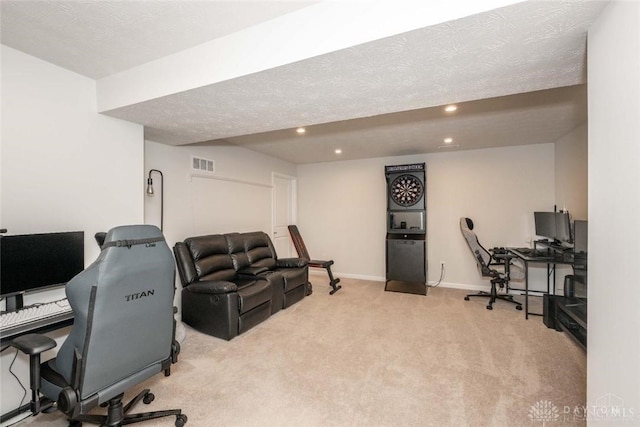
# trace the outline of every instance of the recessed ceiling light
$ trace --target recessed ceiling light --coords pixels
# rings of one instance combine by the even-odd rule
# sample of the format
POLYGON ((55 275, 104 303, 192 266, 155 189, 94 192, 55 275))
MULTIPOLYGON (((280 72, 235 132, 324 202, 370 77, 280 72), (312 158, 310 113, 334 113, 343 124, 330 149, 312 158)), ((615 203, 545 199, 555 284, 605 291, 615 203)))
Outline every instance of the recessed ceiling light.
POLYGON ((453 142, 453 138, 449 137, 445 138, 444 139, 444 143, 449 144, 453 142))
POLYGON ((335 154, 341 154, 342 152, 342 150, 340 149, 336 149, 335 152, 335 154))
POLYGON ((445 107, 445 111, 448 112, 453 112, 457 110, 457 106, 455 105, 449 105, 445 107))
POLYGON ((296 132, 299 134, 303 134, 307 131, 306 130, 304 127, 300 127, 296 129, 296 132))

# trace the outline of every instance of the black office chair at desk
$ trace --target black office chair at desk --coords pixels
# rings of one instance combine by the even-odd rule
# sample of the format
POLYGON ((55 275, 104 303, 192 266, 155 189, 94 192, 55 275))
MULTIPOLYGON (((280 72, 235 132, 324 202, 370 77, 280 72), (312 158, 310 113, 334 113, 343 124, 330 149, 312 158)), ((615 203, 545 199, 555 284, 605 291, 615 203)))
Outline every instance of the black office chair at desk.
POLYGON ((489 304, 485 307, 491 311, 496 300, 502 300, 515 304, 517 310, 522 310, 521 303, 514 301, 512 295, 504 294, 498 294, 497 286, 508 291, 508 284, 510 279, 524 278, 524 273, 521 267, 512 263, 512 258, 505 254, 499 255, 493 255, 480 244, 474 230, 474 226, 473 222, 470 218, 462 217, 460 220, 460 229, 470 249, 473 254, 479 270, 483 278, 489 279, 491 284, 491 289, 490 293, 482 291, 478 293, 466 295, 464 299, 467 301, 472 297, 484 297, 489 298, 489 304), (509 262, 508 276, 506 273, 506 267, 509 262))
POLYGON ((176 427, 183 426, 187 420, 180 409, 134 414, 127 414, 138 401, 149 403, 155 398, 148 389, 143 390, 130 403, 123 405, 122 400, 126 391, 161 372, 169 376, 171 364, 176 362, 180 346, 175 340, 175 328, 173 307, 175 270, 172 252, 168 247, 160 230, 156 226, 136 225, 113 228, 106 234, 100 254, 96 261, 68 282, 65 290, 76 321, 55 358, 40 364, 40 354, 56 345, 55 341, 43 335, 29 334, 14 339, 12 345, 30 356, 30 384, 32 391, 31 412, 36 414, 56 404, 57 408, 69 417, 70 426, 79 426, 86 422, 109 426, 118 426, 168 416, 176 416, 176 427), (109 406, 105 416, 86 413, 99 405, 109 406))

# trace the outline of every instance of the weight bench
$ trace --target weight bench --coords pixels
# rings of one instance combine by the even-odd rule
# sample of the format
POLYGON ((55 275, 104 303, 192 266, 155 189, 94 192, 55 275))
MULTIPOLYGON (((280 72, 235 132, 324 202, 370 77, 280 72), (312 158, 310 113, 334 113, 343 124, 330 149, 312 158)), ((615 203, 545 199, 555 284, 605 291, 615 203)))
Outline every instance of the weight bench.
POLYGON ((327 270, 330 282, 329 283, 332 288, 330 292, 331 296, 342 287, 337 283, 341 282, 339 278, 334 278, 330 266, 334 264, 333 260, 324 261, 320 260, 312 260, 310 257, 306 247, 302 238, 296 225, 289 225, 288 229, 294 245, 299 257, 307 260, 309 267, 323 268, 327 270))

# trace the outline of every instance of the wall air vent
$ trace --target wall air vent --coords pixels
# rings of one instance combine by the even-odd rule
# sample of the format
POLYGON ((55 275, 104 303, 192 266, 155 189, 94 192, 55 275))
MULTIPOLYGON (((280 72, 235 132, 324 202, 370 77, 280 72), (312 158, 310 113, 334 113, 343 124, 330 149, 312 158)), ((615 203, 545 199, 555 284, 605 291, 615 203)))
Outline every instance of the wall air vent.
POLYGON ((215 162, 212 160, 194 156, 191 156, 191 170, 195 172, 205 173, 209 173, 211 174, 215 173, 215 162))

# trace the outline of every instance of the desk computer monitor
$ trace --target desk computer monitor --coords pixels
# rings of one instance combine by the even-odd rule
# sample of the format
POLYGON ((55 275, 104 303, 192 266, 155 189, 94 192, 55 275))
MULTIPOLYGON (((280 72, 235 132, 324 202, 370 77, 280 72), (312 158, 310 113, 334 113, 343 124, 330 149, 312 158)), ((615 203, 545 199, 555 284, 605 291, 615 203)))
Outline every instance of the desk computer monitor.
POLYGON ((560 212, 556 213, 555 212, 556 230, 555 239, 563 243, 573 243, 571 229, 570 217, 568 212, 560 212))
POLYGON ((22 295, 27 292, 63 285, 84 269, 84 233, 82 231, 39 234, 15 235, 8 235, 0 237, 0 292, 6 299, 6 310, 22 308, 22 295))
POLYGON ((552 240, 556 239, 556 212, 534 212, 535 232, 537 236, 544 237, 552 240))

